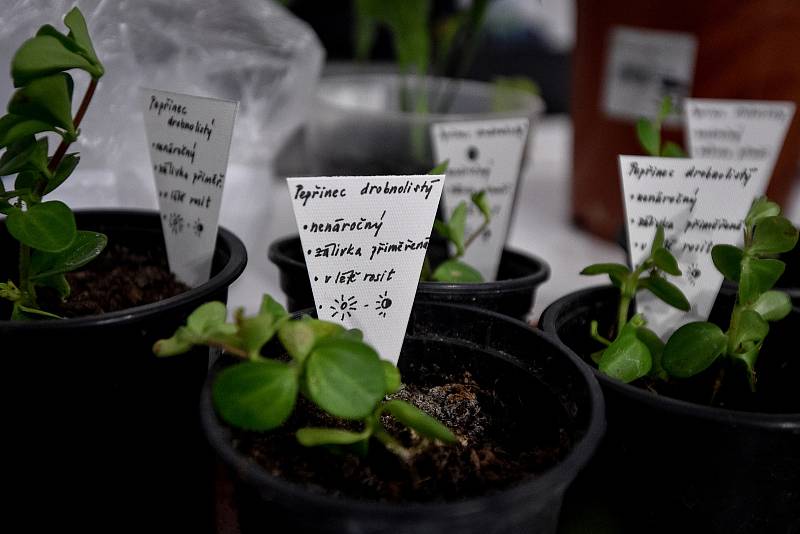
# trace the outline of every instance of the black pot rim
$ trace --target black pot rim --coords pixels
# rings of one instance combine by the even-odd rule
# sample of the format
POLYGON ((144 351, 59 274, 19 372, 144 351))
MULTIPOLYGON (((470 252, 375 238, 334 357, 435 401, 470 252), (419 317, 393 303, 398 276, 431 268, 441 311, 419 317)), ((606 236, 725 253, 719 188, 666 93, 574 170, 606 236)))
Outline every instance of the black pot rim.
MULTIPOLYGON (((355 513, 375 513, 401 516, 408 513, 429 513, 436 511, 453 515, 468 514, 476 510, 491 509, 495 502, 524 502, 532 494, 541 493, 545 488, 554 486, 563 481, 565 472, 577 474, 589 462, 600 442, 605 430, 605 405, 601 389, 591 372, 578 362, 570 352, 565 352, 566 356, 571 359, 588 388, 591 405, 590 423, 585 432, 563 460, 545 472, 511 487, 489 495, 448 502, 428 503, 390 503, 360 500, 351 498, 310 492, 299 485, 268 474, 255 463, 233 448, 226 438, 212 404, 211 395, 206 393, 210 386, 210 374, 201 399, 201 422, 211 446, 236 473, 247 483, 255 487, 270 487, 293 499, 328 509, 343 509, 355 513)), ((558 348, 553 338, 521 321, 498 313, 464 305, 425 301, 424 305, 442 308, 442 314, 449 308, 457 308, 487 315, 497 320, 512 322, 529 330, 542 339, 558 348)), ((525 367, 525 361, 514 357, 507 360, 517 365, 525 367)), ((296 312, 293 316, 297 317, 305 313, 313 313, 313 308, 296 312)))
MULTIPOLYGON (((469 291, 476 294, 498 294, 515 292, 527 288, 540 285, 548 279, 550 274, 550 269, 547 263, 539 257, 520 251, 504 248, 502 253, 520 262, 528 263, 534 268, 531 273, 521 277, 496 281, 475 283, 456 283, 420 281, 417 289, 430 294, 450 294, 456 291, 469 291)), ((295 234, 277 239, 270 244, 268 251, 269 260, 280 268, 290 268, 308 270, 305 263, 291 258, 283 253, 281 249, 296 240, 300 239, 299 235, 295 234)))
MULTIPOLYGON (((230 258, 223 268, 207 282, 178 295, 156 302, 104 314, 73 318, 35 321, 31 322, 6 320, 0 321, 0 328, 12 328, 16 330, 43 331, 110 325, 142 320, 156 314, 169 313, 170 310, 185 306, 187 302, 203 298, 216 292, 221 288, 229 286, 243 271, 247 262, 247 254, 244 244, 234 233, 219 225, 217 240, 230 251, 230 258)), ((159 212, 154 210, 127 209, 83 209, 75 210, 76 215, 87 215, 103 217, 159 219, 159 212)))
POLYGON ((561 340, 556 331, 556 320, 566 306, 574 300, 601 291, 608 291, 615 288, 610 285, 601 285, 581 289, 563 296, 549 305, 541 315, 540 327, 552 337, 554 341, 592 372, 603 388, 608 388, 627 398, 662 412, 719 423, 773 431, 800 429, 800 413, 788 413, 782 414, 758 412, 749 412, 727 408, 707 406, 656 394, 607 376, 586 362, 561 340))

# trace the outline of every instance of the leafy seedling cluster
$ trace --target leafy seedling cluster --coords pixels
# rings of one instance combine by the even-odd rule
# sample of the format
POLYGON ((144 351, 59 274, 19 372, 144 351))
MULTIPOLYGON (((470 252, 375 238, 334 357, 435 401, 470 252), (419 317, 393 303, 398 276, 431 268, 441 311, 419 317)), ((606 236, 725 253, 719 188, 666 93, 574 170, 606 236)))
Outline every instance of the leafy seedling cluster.
POLYGON ((337 324, 305 316, 293 320, 283 307, 269 296, 265 294, 258 314, 247 318, 240 309, 234 313, 234 322, 226 322, 227 310, 221 302, 206 303, 195 310, 173 336, 156 342, 153 349, 158 356, 171 356, 184 353, 196 345, 216 347, 244 361, 221 370, 213 385, 212 395, 215 408, 223 420, 236 427, 252 431, 269 431, 282 425, 294 411, 298 395, 302 395, 328 414, 341 419, 360 422, 362 430, 354 431, 337 428, 304 427, 296 431, 297 440, 304 446, 326 446, 349 449, 362 454, 366 453, 370 439, 374 438, 402 458, 408 458, 413 454, 385 429, 382 414, 389 414, 427 440, 456 443, 456 436, 437 420, 405 401, 385 398, 401 388, 401 374, 393 364, 380 358, 376 351, 363 341, 360 330, 348 330, 337 324), (290 358, 287 362, 261 356, 263 346, 276 336, 290 358))
POLYGON ((681 275, 676 259, 664 245, 664 230, 660 225, 656 230, 649 254, 633 271, 623 264, 605 263, 590 265, 581 271, 581 275, 608 275, 613 285, 619 289, 620 295, 614 337, 610 340, 599 334, 597 320, 591 321, 591 336, 607 347, 593 354, 592 358, 602 372, 626 383, 648 375, 666 379, 661 363, 662 352, 664 344, 654 332, 646 327, 646 319, 639 313, 628 319, 630 304, 638 291, 647 290, 664 302, 686 312, 690 306, 688 301, 679 288, 665 278, 664 273, 675 276, 681 275))
POLYGON ((639 119, 636 125, 636 131, 639 142, 642 147, 648 155, 656 157, 677 157, 681 158, 686 157, 684 150, 678 145, 671 141, 662 142, 661 136, 661 132, 663 121, 674 111, 671 98, 667 96, 662 101, 658 112, 656 118, 651 120, 644 118, 639 119))
POLYGON ((108 241, 103 234, 78 230, 73 212, 64 202, 42 199, 65 182, 78 165, 79 157, 77 153, 67 153, 67 149, 79 136, 79 128, 104 69, 94 50, 84 18, 76 7, 63 18, 69 32, 65 35, 50 25, 42 26, 33 37, 25 41, 12 57, 11 74, 16 89, 7 107, 8 113, 0 119, 0 148, 5 149, 0 161, 0 176, 16 175, 13 188, 8 191, 0 180, 0 213, 6 215, 6 229, 19 243, 19 275, 17 281, 0 282, 0 296, 13 304, 11 319, 58 318, 53 314, 40 309, 37 300, 37 289, 44 287, 54 289, 63 300, 69 296, 70 288, 64 274, 88 263, 102 251, 108 241), (74 118, 72 114, 73 79, 67 70, 81 69, 91 77, 88 87, 74 118), (53 155, 49 156, 47 134, 61 140, 53 155))
POLYGON ((738 284, 737 298, 732 311, 727 331, 723 332, 719 326, 708 322, 692 322, 681 327, 669 338, 664 349, 662 363, 669 376, 686 379, 705 370, 718 360, 723 359, 722 373, 727 365, 746 371, 751 390, 755 389, 756 380, 755 365, 765 338, 769 331, 769 322, 782 319, 791 312, 791 301, 787 293, 772 289, 785 270, 785 263, 773 256, 792 250, 798 241, 798 231, 789 220, 782 216, 780 206, 764 198, 759 198, 753 204, 744 221, 744 246, 717 245, 712 248, 712 259, 717 269, 728 279, 738 284))

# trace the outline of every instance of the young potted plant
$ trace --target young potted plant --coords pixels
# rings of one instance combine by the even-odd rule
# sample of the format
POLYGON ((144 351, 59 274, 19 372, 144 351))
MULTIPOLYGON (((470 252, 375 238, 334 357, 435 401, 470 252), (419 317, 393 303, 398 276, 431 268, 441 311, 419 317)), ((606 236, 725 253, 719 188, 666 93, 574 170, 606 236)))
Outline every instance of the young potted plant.
POLYGON ((158 516, 161 525, 170 525, 202 499, 204 448, 196 422, 196 400, 207 371, 208 350, 168 362, 147 355, 152 340, 177 327, 199 303, 226 298, 228 286, 240 275, 247 260, 241 240, 220 228, 209 282, 191 289, 176 281, 166 266, 160 214, 146 211, 96 210, 75 213, 63 202, 46 198, 74 172, 80 157, 67 149, 78 138, 80 125, 104 70, 95 52, 82 14, 76 7, 65 16, 67 35, 47 24, 21 45, 13 58, 11 72, 16 90, 0 123, 0 176, 17 175, 11 188, 0 185, 0 246, 4 252, 0 258, 0 333, 5 361, 3 400, 7 402, 11 434, 5 472, 14 485, 14 509, 39 508, 44 492, 53 492, 51 514, 32 513, 26 519, 31 530, 40 522, 57 521, 62 525, 116 529, 116 523, 149 524, 158 516), (91 78, 77 111, 72 115, 73 70, 82 70, 91 78), (61 140, 53 155, 48 154, 48 141, 54 138, 61 140), (166 503, 172 493, 180 496, 166 503))
POLYGON ((555 336, 559 344, 582 358, 600 382, 607 400, 608 433, 606 442, 583 485, 584 500, 600 500, 624 532, 671 532, 689 527, 707 532, 792 532, 800 528, 798 481, 800 477, 800 401, 795 388, 800 368, 792 354, 790 336, 800 325, 800 316, 785 293, 772 289, 785 266, 773 256, 794 249, 798 233, 776 205, 762 198, 754 203, 746 218, 744 248, 718 244, 711 252, 715 265, 726 278, 738 283, 738 291, 726 318, 712 318, 719 323, 697 322, 682 326, 664 343, 645 328, 646 318, 628 313, 627 304, 638 289, 648 288, 668 302, 683 307, 680 292, 651 280, 678 268, 671 256, 663 253, 658 231, 650 257, 633 272, 621 265, 606 264, 587 267, 584 274, 609 274, 613 285, 582 290, 561 298, 544 311, 541 328, 555 336), (614 479, 614 494, 597 491, 614 479))
POLYGON ((155 352, 168 357, 199 343, 223 348, 229 357, 220 360, 204 390, 201 409, 205 434, 235 482, 233 507, 237 512, 234 522, 241 532, 285 531, 330 532, 555 532, 562 493, 596 448, 603 430, 603 400, 589 372, 567 354, 560 354, 551 340, 518 321, 474 308, 438 303, 418 303, 413 310, 398 367, 381 359, 357 332, 298 313, 292 317, 267 295, 257 316, 247 317, 237 310, 233 322, 226 322, 225 306, 215 302, 197 309, 173 336, 155 343, 155 352))
MULTIPOLYGON (((448 220, 436 220, 417 290, 418 300, 470 305, 524 320, 533 306, 536 290, 549 276, 549 266, 540 258, 521 252, 505 249, 501 258, 497 279, 493 281, 485 281, 479 272, 461 260, 465 251, 488 227, 490 219, 490 210, 484 192, 472 195, 472 204, 482 215, 484 223, 471 234, 466 236, 465 225, 468 205, 463 201, 455 208, 448 220), (449 246, 456 252, 450 255, 449 246)), ((281 288, 287 297, 287 307, 291 312, 315 306, 304 254, 299 236, 288 236, 273 242, 268 250, 268 258, 279 267, 281 288)), ((430 172, 434 174, 445 171, 446 164, 442 164, 430 172)))

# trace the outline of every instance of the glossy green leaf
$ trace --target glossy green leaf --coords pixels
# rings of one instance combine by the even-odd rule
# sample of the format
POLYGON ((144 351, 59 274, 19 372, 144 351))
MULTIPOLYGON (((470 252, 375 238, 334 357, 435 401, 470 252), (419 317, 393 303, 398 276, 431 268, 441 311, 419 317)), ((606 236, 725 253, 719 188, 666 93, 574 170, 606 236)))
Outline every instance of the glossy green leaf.
POLYGON ((268 314, 273 317, 276 321, 289 315, 285 308, 269 294, 264 294, 259 308, 259 314, 268 314))
POLYGON ((212 391, 214 406, 221 417, 230 424, 243 429, 255 431, 267 431, 279 426, 290 416, 295 404, 298 391, 298 380, 296 371, 293 367, 285 363, 273 360, 247 361, 227 368, 219 374, 214 382, 212 391))
POLYGON ((43 195, 49 194, 59 186, 70 176, 77 166, 80 160, 80 158, 77 153, 71 153, 65 155, 55 172, 53 173, 53 177, 49 179, 47 185, 43 191, 43 195))
POLYGON ((765 218, 777 216, 781 214, 781 209, 778 204, 769 200, 765 197, 760 197, 754 201, 745 219, 745 223, 746 227, 751 228, 765 218))
POLYGON ((381 364, 384 372, 385 392, 388 396, 394 393, 401 388, 401 375, 399 370, 395 365, 390 362, 385 360, 381 360, 381 364))
POLYGON ((646 119, 640 119, 636 124, 636 131, 639 142, 648 155, 656 157, 660 155, 660 131, 652 122, 646 119))
POLYGON ((690 304, 679 288, 662 277, 655 275, 650 276, 639 280, 640 287, 647 289, 658 298, 671 306, 683 311, 688 311, 690 308, 690 304))
POLYGON ((725 350, 727 343, 727 337, 718 326, 707 322, 694 322, 682 326, 672 334, 665 345, 662 360, 662 365, 669 375, 678 378, 686 378, 696 375, 709 367, 725 350))
POLYGON ((36 140, 32 137, 27 137, 14 142, 6 150, 0 160, 0 176, 15 174, 22 171, 29 170, 42 170, 47 168, 47 138, 36 140))
POLYGON ((449 159, 447 159, 437 165, 426 174, 430 175, 438 175, 445 174, 449 166, 449 159))
POLYGON ((37 278, 35 282, 37 286, 48 287, 54 290, 62 300, 66 299, 71 294, 71 289, 68 282, 63 274, 54 274, 49 276, 37 278))
POLYGON ((15 302, 12 311, 11 320, 29 320, 52 319, 63 319, 60 316, 44 310, 23 305, 18 302, 15 302))
POLYGON ((10 234, 20 242, 34 249, 49 252, 60 252, 67 249, 73 242, 77 234, 77 230, 74 215, 67 205, 59 201, 49 201, 39 204, 35 204, 25 211, 18 209, 9 212, 6 222, 6 226, 10 234))
POLYGON ((311 427, 297 429, 296 435, 298 442, 302 445, 307 447, 327 445, 351 445, 370 437, 371 433, 368 428, 361 432, 354 432, 340 429, 311 427))
POLYGON ((714 264, 720 273, 730 280, 738 283, 741 275, 741 264, 744 254, 742 250, 737 247, 730 245, 721 244, 713 247, 711 253, 714 264))
POLYGON ((85 52, 84 56, 93 63, 102 75, 103 71, 102 65, 98 59, 90 37, 84 17, 77 7, 73 7, 64 18, 64 23, 70 30, 68 36, 76 42, 85 52))
POLYGON ((653 254, 653 261, 658 268, 671 275, 677 276, 681 276, 681 271, 675 258, 669 251, 662 247, 655 250, 653 254))
POLYGON ((491 208, 489 204, 486 192, 483 190, 477 193, 474 193, 470 196, 473 203, 479 210, 483 216, 485 224, 491 220, 491 208))
POLYGON ((299 320, 283 322, 278 331, 278 336, 281 342, 291 357, 300 362, 304 361, 319 340, 345 333, 345 329, 340 325, 331 322, 314 319, 306 316, 299 320))
POLYGON ((22 171, 18 173, 14 183, 14 189, 21 194, 18 195, 22 197, 34 189, 37 179, 41 174, 37 171, 32 171, 28 170, 26 171, 22 171))
POLYGON ((79 54, 69 49, 57 38, 51 35, 38 35, 24 42, 13 57, 11 67, 11 72, 15 87, 21 87, 40 77, 75 68, 81 69, 87 72, 94 78, 99 78, 103 73, 102 69, 94 65, 88 60, 79 54))
POLYGON ((342 337, 321 339, 307 358, 305 375, 307 390, 313 401, 322 409, 335 416, 352 419, 364 418, 373 411, 377 402, 383 398, 386 388, 383 365, 374 349, 364 343, 342 337))
POLYGON ((14 142, 41 132, 48 131, 53 131, 54 127, 49 123, 13 114, 9 114, 0 118, 0 148, 6 147, 14 142))
POLYGON ((667 379, 668 377, 661 364, 661 360, 663 355, 664 343, 656 333, 643 326, 636 329, 636 336, 647 348, 651 357, 652 365, 649 374, 658 378, 667 379))
POLYGON ((383 406, 385 411, 389 413, 402 423, 411 428, 421 435, 430 439, 436 439, 446 443, 456 443, 458 438, 444 425, 436 419, 406 401, 395 399, 385 402, 383 406))
POLYGON ((655 231, 654 236, 651 244, 650 251, 652 255, 657 249, 663 248, 665 237, 665 232, 663 226, 657 225, 655 231))
POLYGON ((211 301, 203 304, 194 310, 189 316, 186 323, 187 328, 199 337, 204 337, 215 330, 219 324, 225 323, 227 316, 227 309, 225 304, 219 301, 211 301))
POLYGON ((782 275, 785 269, 785 264, 780 260, 769 258, 763 258, 747 257, 742 261, 739 285, 739 299, 742 304, 748 304, 753 302, 760 297, 761 294, 771 289, 782 275))
POLYGON ((792 303, 790 298, 784 291, 773 290, 762 293, 750 308, 768 321, 777 321, 782 319, 788 315, 792 309, 792 303))
POLYGON ((594 264, 586 267, 579 273, 582 275, 592 275, 607 274, 610 276, 615 276, 619 281, 631 273, 627 266, 621 264, 611 263, 600 263, 598 264, 594 264))
POLYGON ((617 338, 605 350, 600 359, 598 367, 601 372, 622 382, 629 383, 648 374, 652 366, 652 358, 646 345, 636 335, 636 328, 629 322, 617 338))
POLYGON ((31 80, 29 84, 17 90, 12 97, 8 105, 9 113, 40 121, 60 127, 69 132, 75 132, 71 112, 71 103, 73 83, 71 77, 65 73, 57 73, 52 75, 31 80))
POLYGON ((750 309, 746 309, 741 311, 738 324, 735 330, 732 342, 735 351, 749 351, 755 346, 760 345, 769 332, 769 323, 758 313, 750 309))
POLYGON ((199 341, 198 337, 186 327, 183 326, 178 328, 174 335, 168 338, 157 340, 152 347, 152 352, 159 357, 168 357, 183 354, 189 351, 194 346, 195 341, 199 341))
POLYGON ((478 283, 483 282, 483 276, 475 269, 462 261, 454 259, 450 259, 441 263, 434 271, 431 276, 432 279, 440 282, 461 283, 478 283))
POLYGON ((446 223, 448 227, 448 238, 452 241, 456 248, 456 255, 460 257, 464 254, 464 249, 465 229, 467 213, 467 207, 466 203, 462 201, 454 209, 448 222, 446 223))
POLYGON ((671 141, 666 141, 661 150, 661 156, 664 157, 683 158, 687 157, 685 152, 682 147, 671 141))
POLYGON ((73 271, 85 265, 99 255, 107 245, 107 237, 103 234, 91 231, 77 231, 72 244, 65 250, 55 253, 44 252, 37 250, 31 253, 31 267, 32 279, 73 271))
POLYGON ((778 254, 792 250, 798 241, 798 231, 789 220, 781 216, 774 216, 761 219, 754 229, 753 240, 749 252, 753 254, 778 254))

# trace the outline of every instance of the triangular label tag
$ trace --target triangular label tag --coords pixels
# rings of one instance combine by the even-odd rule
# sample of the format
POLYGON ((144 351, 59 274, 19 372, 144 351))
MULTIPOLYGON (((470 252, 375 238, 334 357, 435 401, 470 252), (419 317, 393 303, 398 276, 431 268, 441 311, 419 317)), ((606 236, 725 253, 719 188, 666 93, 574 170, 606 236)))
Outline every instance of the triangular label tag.
POLYGON ((449 161, 443 204, 448 215, 463 200, 469 206, 465 235, 472 235, 483 223, 482 214, 470 203, 471 194, 485 190, 491 208, 492 216, 489 226, 475 242, 466 250, 463 261, 477 269, 485 280, 495 280, 501 256, 508 232, 521 165, 529 129, 528 118, 487 121, 464 121, 434 124, 431 133, 436 163, 449 161))
POLYGON ((318 317, 363 331, 365 340, 375 348, 382 358, 396 363, 399 357, 444 181, 444 175, 288 178, 287 182, 306 261, 318 317))
MULTIPOLYGON (((684 99, 684 106, 686 141, 692 158, 710 158, 724 160, 739 160, 756 161, 763 165, 767 177, 771 177, 774 167, 782 148, 784 140, 795 111, 795 103, 788 101, 721 100, 714 99, 684 99)), ((755 192, 759 195, 764 195, 767 183, 765 181, 763 190, 755 192)))
POLYGON ((178 279, 195 288, 209 279, 217 233, 219 215, 234 122, 238 103, 230 101, 199 97, 151 89, 142 89, 145 128, 156 186, 170 269, 178 279))
POLYGON ((743 220, 752 202, 768 181, 765 164, 698 159, 619 156, 623 190, 629 251, 632 266, 636 266, 648 256, 657 225, 663 225, 665 232, 665 245, 677 259, 682 276, 666 275, 667 279, 679 287, 690 302, 692 308, 688 313, 676 309, 659 300, 645 289, 636 295, 637 310, 645 314, 649 327, 661 336, 666 336, 685 323, 707 319, 723 280, 712 261, 711 250, 715 244, 742 244, 743 220))

